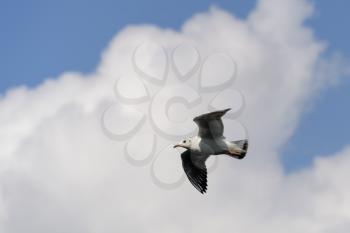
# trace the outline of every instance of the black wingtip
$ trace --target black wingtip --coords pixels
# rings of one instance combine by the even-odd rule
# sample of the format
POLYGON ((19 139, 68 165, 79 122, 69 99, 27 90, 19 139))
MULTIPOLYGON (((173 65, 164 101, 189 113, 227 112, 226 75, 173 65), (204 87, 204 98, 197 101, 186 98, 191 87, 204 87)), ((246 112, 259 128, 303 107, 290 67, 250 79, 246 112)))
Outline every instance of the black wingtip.
POLYGON ((190 156, 191 156, 191 150, 187 150, 181 154, 182 164, 184 170, 188 179, 190 182, 199 192, 203 194, 206 192, 207 188, 207 170, 204 163, 203 167, 199 167, 193 164, 190 156))

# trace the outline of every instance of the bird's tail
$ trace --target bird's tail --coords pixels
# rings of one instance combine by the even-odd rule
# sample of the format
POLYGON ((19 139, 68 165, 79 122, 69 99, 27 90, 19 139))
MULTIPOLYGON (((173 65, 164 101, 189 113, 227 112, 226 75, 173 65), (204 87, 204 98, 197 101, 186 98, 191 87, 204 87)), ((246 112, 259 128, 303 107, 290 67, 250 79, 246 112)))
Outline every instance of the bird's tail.
POLYGON ((244 140, 232 141, 230 142, 234 144, 239 148, 238 150, 234 150, 233 153, 230 153, 230 156, 234 157, 238 159, 242 159, 246 156, 248 148, 248 140, 246 139, 244 140))

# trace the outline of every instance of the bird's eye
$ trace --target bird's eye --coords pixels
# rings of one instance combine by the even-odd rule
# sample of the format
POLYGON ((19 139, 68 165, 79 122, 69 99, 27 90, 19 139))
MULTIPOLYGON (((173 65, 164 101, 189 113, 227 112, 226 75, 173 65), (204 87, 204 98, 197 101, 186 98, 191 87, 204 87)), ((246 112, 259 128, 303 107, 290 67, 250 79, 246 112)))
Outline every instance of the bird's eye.
POLYGON ((183 143, 186 143, 186 140, 183 140, 183 143))

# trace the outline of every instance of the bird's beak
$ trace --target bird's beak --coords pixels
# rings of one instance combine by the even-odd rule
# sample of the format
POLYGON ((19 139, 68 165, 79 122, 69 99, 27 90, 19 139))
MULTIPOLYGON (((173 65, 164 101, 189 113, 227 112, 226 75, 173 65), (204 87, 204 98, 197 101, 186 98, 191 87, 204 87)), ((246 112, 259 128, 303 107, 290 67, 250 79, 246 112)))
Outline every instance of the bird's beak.
POLYGON ((176 144, 172 147, 175 148, 180 147, 180 145, 178 144, 176 144))

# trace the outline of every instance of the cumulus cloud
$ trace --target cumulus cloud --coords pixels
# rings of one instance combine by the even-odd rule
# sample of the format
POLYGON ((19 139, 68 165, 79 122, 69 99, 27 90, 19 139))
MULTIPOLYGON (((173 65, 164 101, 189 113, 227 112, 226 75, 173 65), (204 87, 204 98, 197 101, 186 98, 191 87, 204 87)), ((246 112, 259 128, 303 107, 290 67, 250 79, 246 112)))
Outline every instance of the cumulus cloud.
MULTIPOLYGON (((312 6, 305 0, 261 0, 254 11, 243 21, 220 9, 212 8, 207 12, 197 14, 186 21, 179 32, 150 25, 129 26, 117 34, 103 53, 102 60, 95 73, 88 75, 67 72, 56 79, 46 81, 34 89, 21 87, 9 90, 0 102, 0 161, 0 229, 6 233, 29 232, 186 232, 332 232, 344 232, 349 229, 350 215, 350 202, 346 179, 348 173, 350 149, 346 149, 333 156, 316 160, 313 166, 302 171, 285 175, 279 160, 280 149, 292 134, 305 105, 320 89, 315 87, 320 82, 328 84, 334 77, 321 77, 317 75, 320 63, 328 64, 321 55, 326 46, 314 37, 311 29, 302 24, 312 13, 312 6), (246 107, 239 119, 248 129, 251 147, 247 158, 241 161, 222 157, 216 170, 209 175, 209 193, 202 197, 187 183, 172 191, 161 189, 152 183, 148 166, 140 167, 131 166, 124 158, 123 145, 106 137, 100 126, 101 113, 115 100, 113 88, 116 78, 122 76, 131 77, 136 75, 131 62, 134 48, 146 41, 156 42, 170 49, 183 42, 195 44, 203 58, 213 51, 225 51, 237 61, 238 72, 235 87, 245 94, 246 107)), ((174 166, 180 166, 179 158, 174 166)))

